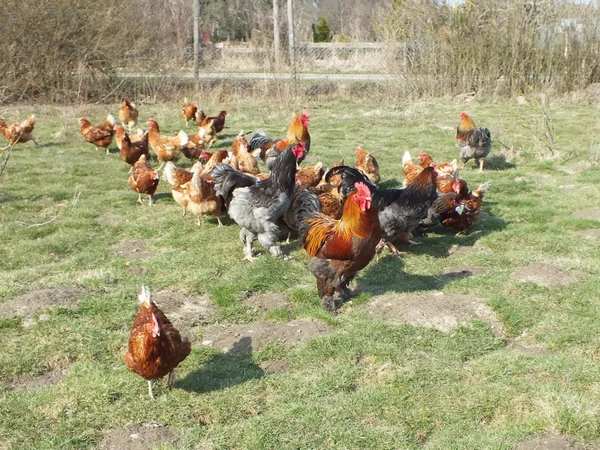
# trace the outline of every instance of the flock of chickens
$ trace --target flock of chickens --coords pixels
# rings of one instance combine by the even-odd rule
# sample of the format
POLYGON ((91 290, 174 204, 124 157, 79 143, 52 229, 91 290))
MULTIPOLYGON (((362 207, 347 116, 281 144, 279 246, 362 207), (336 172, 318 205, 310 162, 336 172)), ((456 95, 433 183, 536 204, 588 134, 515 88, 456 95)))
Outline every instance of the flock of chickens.
MULTIPOLYGON (((254 245, 255 239, 275 257, 288 259, 278 244, 282 239, 298 238, 307 252, 309 270, 316 278, 321 305, 332 312, 354 295, 348 285, 356 275, 387 247, 395 254, 401 253, 396 246, 398 242, 412 243, 413 234, 439 224, 462 233, 478 221, 483 198, 488 187, 486 182, 470 192, 465 180, 459 179, 457 161, 436 164, 430 155, 421 151, 417 164, 406 151, 401 164, 406 178, 403 188, 382 189, 376 185, 380 182, 379 167, 374 156, 358 146, 354 167, 348 166, 341 160, 326 171, 321 162, 309 167, 299 167, 310 150, 309 113, 304 111, 294 116, 284 138, 274 139, 259 131, 248 140, 242 132, 234 139, 231 150, 208 151, 225 126, 226 110, 213 117, 206 117, 195 103, 184 102, 182 112, 187 125, 191 119, 198 125, 198 134, 190 135, 182 131, 173 136, 161 135, 158 123, 150 117, 147 121, 150 130, 133 133, 139 113, 132 102, 123 99, 119 113, 120 127, 110 114, 103 124, 95 126, 85 119, 80 119, 81 133, 86 141, 106 150, 115 138, 122 160, 131 166, 129 182, 142 204, 141 194, 148 194, 150 206, 159 182, 158 170, 164 169, 162 177, 170 187, 174 199, 182 208, 184 215, 189 212, 200 218, 206 215, 214 215, 222 227, 220 216, 224 212, 241 227, 240 236, 245 260, 255 260, 254 245), (181 154, 195 162, 191 170, 176 167, 175 163, 181 154), (161 167, 153 169, 149 149, 153 150, 161 167), (270 173, 260 172, 259 161, 263 162, 270 173)), ((153 397, 151 381, 169 374, 169 386, 173 380, 173 370, 191 351, 190 342, 181 336, 164 314, 152 301, 148 289, 144 287, 139 297, 140 306, 131 331, 125 362, 130 369, 149 381, 149 396, 153 397)), ((477 161, 481 171, 491 147, 491 137, 488 128, 477 128, 467 113, 461 113, 456 138, 463 165, 472 158, 477 161)), ((7 124, 0 118, 0 131, 9 141, 9 146, 31 140, 37 145, 32 134, 36 119, 33 115, 21 123, 7 124)))

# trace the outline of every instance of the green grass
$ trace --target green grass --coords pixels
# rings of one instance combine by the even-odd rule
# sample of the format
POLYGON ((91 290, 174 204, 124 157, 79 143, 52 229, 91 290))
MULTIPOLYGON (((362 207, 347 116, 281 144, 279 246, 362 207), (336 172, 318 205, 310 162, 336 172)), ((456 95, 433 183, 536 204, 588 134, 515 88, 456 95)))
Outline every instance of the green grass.
MULTIPOLYGON (((400 164, 404 151, 428 151, 439 161, 457 157, 453 134, 435 124, 455 124, 460 110, 467 110, 479 124, 491 127, 492 135, 519 150, 516 158, 482 174, 468 167, 461 173, 471 187, 490 179, 490 187, 482 209, 487 214, 466 237, 439 230, 419 239, 424 242, 399 259, 385 256, 365 269, 357 281, 363 293, 335 317, 322 310, 304 253, 295 242, 284 246, 292 261, 276 260, 263 251, 257 263, 243 263, 237 225, 230 222, 220 230, 209 217, 201 228, 169 198, 158 199, 154 208, 140 207, 127 182, 127 166, 116 156, 97 152, 79 136, 77 119, 83 115, 97 122, 118 106, 44 107, 19 106, 2 110, 3 117, 17 120, 33 110, 39 118, 35 133, 41 146, 18 145, 0 181, 0 304, 32 290, 79 286, 82 293, 74 309, 52 309, 47 319, 27 327, 20 319, 0 318, 0 448, 72 449, 93 448, 102 440, 103 431, 133 423, 162 422, 182 433, 176 448, 246 448, 509 449, 533 435, 560 434, 592 448, 600 442, 600 275, 598 242, 578 236, 574 231, 600 227, 600 222, 570 217, 574 211, 598 206, 600 175, 597 166, 585 163, 600 131, 599 113, 590 106, 560 101, 552 105, 558 156, 542 162, 533 157, 531 133, 519 125, 519 118, 540 115, 531 107, 510 102, 466 104, 448 100, 387 106, 352 103, 281 105, 245 102, 204 106, 206 111, 229 110, 227 135, 216 147, 227 147, 237 131, 260 129, 281 136, 294 112, 305 107, 310 110, 312 143, 308 162, 354 161, 354 150, 359 144, 378 157, 386 187, 399 185, 403 179, 400 164), (231 355, 206 347, 195 348, 178 370, 178 385, 170 392, 160 383, 155 387, 156 401, 148 399, 146 382, 127 370, 122 360, 141 285, 208 298, 218 307, 214 320, 224 325, 262 320, 285 322, 305 317, 326 322, 334 331, 289 349, 275 343, 249 356, 231 355), (449 334, 415 326, 389 326, 363 312, 373 295, 433 292, 477 296, 495 311, 510 336, 548 350, 538 355, 519 354, 478 320, 449 334), (579 281, 564 287, 547 288, 515 281, 510 276, 515 269, 541 261, 579 272, 579 281), (67 374, 59 384, 37 389, 10 389, 11 379, 65 369, 67 374), (262 314, 244 304, 244 297, 260 293, 283 293, 288 303, 262 314), (145 241, 149 259, 127 262, 110 247, 125 240, 145 241), (485 269, 482 275, 452 280, 439 278, 443 269, 466 264, 485 269), (287 359, 293 368, 287 373, 265 374, 258 365, 269 359, 287 359), (455 244, 470 246, 477 243, 492 252, 456 254, 450 261, 446 251, 455 244), (561 168, 582 162, 582 172, 570 176, 561 168), (125 219, 115 223, 96 220, 107 215, 125 219), (573 190, 562 187, 577 182, 573 190)), ((139 105, 141 118, 155 117, 164 132, 172 133, 182 127, 179 105, 139 105)), ((169 191, 162 180, 158 192, 169 191)))

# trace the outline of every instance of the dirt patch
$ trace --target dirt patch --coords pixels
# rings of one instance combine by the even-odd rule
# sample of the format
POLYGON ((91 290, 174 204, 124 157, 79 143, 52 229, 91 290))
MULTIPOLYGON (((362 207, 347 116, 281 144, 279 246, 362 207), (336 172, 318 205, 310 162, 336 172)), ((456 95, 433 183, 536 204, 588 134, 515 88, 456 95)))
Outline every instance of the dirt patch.
POLYGON ((589 162, 585 161, 580 161, 568 165, 560 167, 560 170, 569 175, 577 175, 582 172, 586 170, 589 166, 589 162))
POLYGON ((292 369, 292 365, 288 361, 284 360, 269 360, 264 362, 260 364, 260 368, 266 373, 279 373, 288 372, 292 369))
POLYGON ((146 260, 153 256, 151 252, 146 250, 146 242, 142 240, 124 240, 110 247, 118 257, 122 257, 128 260, 146 260))
POLYGON ((549 436, 547 437, 538 437, 522 443, 517 448, 517 450, 584 450, 584 448, 576 443, 569 441, 562 437, 558 436, 549 436))
POLYGON ((319 321, 313 320, 295 320, 288 323, 255 322, 255 323, 224 326, 213 325, 204 329, 202 345, 212 346, 227 352, 248 353, 265 347, 270 343, 280 343, 286 347, 290 347, 304 342, 313 337, 327 333, 331 331, 331 327, 319 321))
POLYGON ((511 278, 521 282, 531 282, 540 286, 551 287, 566 285, 578 280, 578 276, 575 272, 566 270, 549 264, 538 263, 523 267, 518 269, 512 273, 511 278))
POLYGON ((576 234, 584 237, 588 239, 600 239, 600 229, 589 229, 585 230, 580 230, 575 232, 576 234))
POLYGON ((451 267, 444 269, 441 274, 439 278, 448 280, 459 279, 465 278, 485 273, 485 270, 481 268, 476 266, 466 265, 460 265, 462 266, 451 267))
POLYGON ((461 255, 484 254, 493 254, 492 250, 491 250, 476 243, 475 245, 471 246, 463 246, 455 244, 448 251, 449 257, 456 257, 461 255))
POLYGON ((180 332, 192 339, 195 334, 199 332, 201 326, 208 324, 213 318, 214 314, 218 308, 210 299, 203 297, 188 296, 180 292, 166 291, 161 291, 152 294, 152 299, 163 311, 180 332))
POLYGON ((504 338, 505 332, 503 327, 493 310, 476 298, 464 295, 447 295, 440 292, 427 295, 382 295, 374 297, 366 306, 367 311, 370 316, 382 319, 392 325, 397 325, 407 323, 414 325, 437 329, 446 333, 452 332, 461 325, 468 325, 470 320, 478 319, 490 326, 496 336, 504 338))
POLYGON ((584 219, 600 221, 600 209, 598 208, 591 208, 593 209, 589 209, 578 211, 572 213, 572 217, 584 219))
POLYGON ((508 343, 508 348, 517 352, 525 356, 529 356, 533 357, 540 356, 552 356, 557 355, 546 348, 544 346, 524 344, 513 340, 508 343))
POLYGON ((576 189, 578 185, 575 183, 568 183, 570 184, 560 185, 559 184, 558 188, 561 189, 568 191, 576 189))
POLYGON ((147 269, 138 267, 129 267, 131 268, 127 268, 126 271, 127 272, 134 275, 143 275, 147 273, 148 272, 147 269))
POLYGON ((277 308, 286 306, 287 302, 282 294, 268 293, 264 294, 252 295, 244 300, 244 303, 251 307, 254 311, 261 312, 265 312, 269 310, 277 308))
POLYGON ((28 375, 15 378, 9 382, 9 387, 16 390, 21 389, 38 389, 58 384, 66 375, 66 370, 61 371, 49 372, 36 376, 28 375))
POLYGON ((47 320, 50 316, 36 317, 39 312, 59 307, 71 309, 76 309, 78 299, 84 294, 85 290, 76 286, 69 286, 60 288, 44 289, 27 292, 0 304, 0 317, 8 318, 19 317, 25 318, 23 324, 26 326, 34 325, 39 320, 47 320))
POLYGON ((105 437, 98 449, 107 450, 147 450, 156 448, 165 445, 175 445, 179 438, 179 433, 164 424, 131 424, 126 427, 105 431, 105 437))
POLYGON ((115 215, 110 215, 106 216, 101 216, 96 219, 97 222, 104 224, 117 224, 125 222, 125 218, 121 216, 115 215))

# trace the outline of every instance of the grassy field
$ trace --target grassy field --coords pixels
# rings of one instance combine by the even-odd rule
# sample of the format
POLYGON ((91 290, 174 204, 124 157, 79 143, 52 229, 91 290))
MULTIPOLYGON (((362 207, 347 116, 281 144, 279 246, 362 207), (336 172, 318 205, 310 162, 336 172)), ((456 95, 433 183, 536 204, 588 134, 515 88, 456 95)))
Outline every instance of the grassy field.
MULTIPOLYGON (((296 242, 282 246, 292 261, 276 260, 262 250, 258 263, 243 263, 238 226, 229 219, 221 230, 211 217, 200 227, 168 195, 158 199, 154 207, 141 207, 127 181, 128 167, 119 159, 114 143, 109 157, 81 140, 77 120, 81 115, 99 123, 109 111, 116 115, 119 105, 68 107, 21 106, 0 110, 6 119, 19 119, 33 111, 38 117, 36 133, 40 148, 27 144, 16 147, 0 181, 0 449, 165 448, 243 448, 512 449, 537 436, 578 443, 583 448, 600 448, 600 221, 575 212, 600 207, 600 172, 594 163, 600 144, 600 112, 589 105, 556 101, 548 110, 554 126, 554 158, 537 159, 541 143, 524 124, 541 134, 542 111, 531 104, 446 101, 389 106, 328 102, 286 106, 246 102, 204 106, 210 113, 226 107, 230 127, 216 147, 227 147, 239 129, 283 134, 292 115, 305 106, 311 113, 312 152, 306 162, 354 161, 354 148, 361 144, 379 160, 385 187, 400 185, 402 153, 427 150, 439 161, 457 157, 453 130, 463 109, 511 148, 506 162, 500 147, 494 149, 490 169, 481 174, 470 166, 460 173, 472 188, 489 179, 482 220, 464 237, 442 228, 417 239, 423 243, 399 258, 386 253, 363 271, 354 286, 361 294, 335 316, 321 310, 314 280, 306 267, 306 255, 296 242), (156 301, 195 342, 191 355, 180 365, 174 390, 155 382, 156 402, 147 397, 147 383, 124 366, 123 358, 142 283, 157 294, 156 301)), ((155 117, 164 132, 172 133, 183 127, 179 104, 139 106, 141 118, 155 117)), ((157 192, 169 192, 162 180, 157 192)))

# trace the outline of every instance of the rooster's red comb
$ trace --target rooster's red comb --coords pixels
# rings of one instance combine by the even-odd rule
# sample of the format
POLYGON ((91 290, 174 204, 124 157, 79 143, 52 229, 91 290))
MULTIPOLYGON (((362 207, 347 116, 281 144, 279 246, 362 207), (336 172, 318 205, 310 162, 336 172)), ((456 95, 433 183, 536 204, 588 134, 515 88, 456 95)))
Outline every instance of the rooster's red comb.
POLYGON ((369 197, 371 195, 371 191, 370 190, 365 183, 361 182, 356 182, 354 185, 358 193, 365 197, 369 197))

